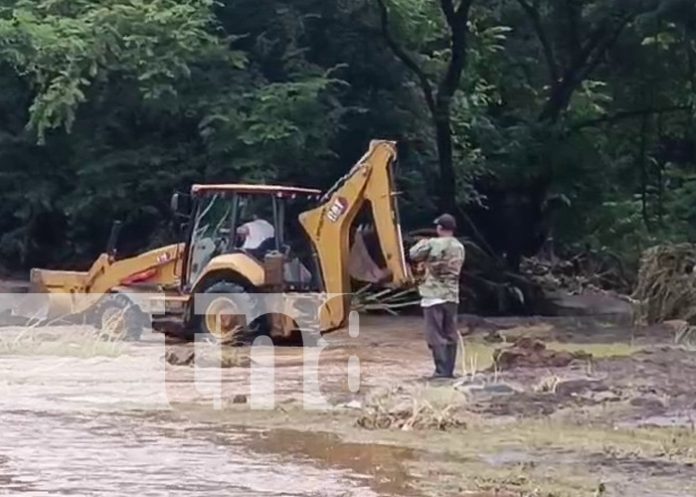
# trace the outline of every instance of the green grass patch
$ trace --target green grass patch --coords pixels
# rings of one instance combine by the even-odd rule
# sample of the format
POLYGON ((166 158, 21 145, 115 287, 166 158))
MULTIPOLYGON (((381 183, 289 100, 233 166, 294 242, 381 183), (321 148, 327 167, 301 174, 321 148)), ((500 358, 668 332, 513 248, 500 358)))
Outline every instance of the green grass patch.
MULTIPOLYGON (((469 375, 492 369, 494 364, 493 355, 495 350, 512 346, 510 342, 489 343, 476 338, 464 340, 464 354, 459 356, 457 372, 469 375)), ((590 354, 596 359, 615 357, 626 357, 639 352, 641 348, 628 343, 621 342, 609 343, 579 343, 557 342, 544 342, 548 349, 573 353, 583 351, 590 354)))

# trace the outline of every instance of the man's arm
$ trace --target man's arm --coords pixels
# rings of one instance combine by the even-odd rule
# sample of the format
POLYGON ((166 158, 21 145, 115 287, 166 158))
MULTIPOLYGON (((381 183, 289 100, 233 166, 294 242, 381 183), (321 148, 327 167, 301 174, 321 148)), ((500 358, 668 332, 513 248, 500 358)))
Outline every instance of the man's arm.
POLYGON ((409 255, 411 259, 415 262, 419 262, 425 259, 429 254, 431 248, 429 239, 422 239, 413 246, 409 251, 409 255))

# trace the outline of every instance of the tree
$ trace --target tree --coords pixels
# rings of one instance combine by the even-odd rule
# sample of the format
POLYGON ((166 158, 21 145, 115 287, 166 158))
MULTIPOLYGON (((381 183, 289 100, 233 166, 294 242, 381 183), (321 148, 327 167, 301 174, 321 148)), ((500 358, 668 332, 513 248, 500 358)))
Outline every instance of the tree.
MULTIPOLYGON (((438 155, 440 189, 439 206, 443 211, 457 212, 457 179, 455 170, 453 150, 452 121, 453 98, 460 86, 462 75, 466 67, 470 16, 473 0, 459 0, 458 4, 451 0, 440 0, 439 7, 446 23, 447 35, 445 42, 447 46, 434 48, 444 50, 446 54, 438 53, 439 58, 444 59, 445 69, 439 74, 433 75, 426 70, 395 36, 390 27, 389 7, 386 0, 376 0, 379 8, 381 27, 381 31, 387 44, 394 53, 416 77, 431 115, 438 155)), ((409 3, 392 2, 392 7, 404 10, 415 7, 422 12, 428 7, 421 2, 409 3)), ((435 29, 439 35, 443 35, 441 27, 435 29)))
MULTIPOLYGON (((247 41, 262 37, 261 27, 251 38, 240 23, 227 27, 214 2, 206 0, 106 1, 20 1, 0 10, 0 62, 14 74, 9 80, 20 91, 21 99, 0 100, 0 111, 14 114, 1 125, 9 136, 0 146, 3 205, 0 209, 8 220, 0 245, 6 259, 22 266, 56 261, 87 262, 102 249, 112 216, 124 219, 125 253, 141 250, 144 244, 157 244, 170 235, 163 220, 169 217, 166 199, 174 188, 186 189, 195 181, 263 181, 305 179, 309 168, 339 128, 340 105, 329 97, 342 83, 319 68, 272 77, 264 71, 262 50, 247 41), (62 249, 46 250, 39 233, 55 232, 49 243, 62 249)), ((250 18, 243 10, 252 6, 235 4, 237 19, 250 18)), ((284 58, 288 66, 298 63, 298 55, 284 58)))
POLYGON ((436 209, 454 210, 465 223, 464 230, 484 251, 511 262, 506 269, 495 256, 485 280, 514 285, 506 272, 524 256, 535 254, 552 230, 558 254, 608 250, 631 262, 645 245, 660 240, 696 240, 696 153, 694 99, 696 84, 696 6, 692 0, 488 0, 358 0, 234 0, 0 0, 0 253, 1 264, 24 268, 35 265, 87 266, 103 248, 112 217, 124 220, 122 252, 132 253, 170 240, 168 199, 173 189, 186 190, 194 182, 276 182, 327 188, 359 158, 371 138, 396 139, 400 145, 398 176, 404 228, 430 223, 436 209))

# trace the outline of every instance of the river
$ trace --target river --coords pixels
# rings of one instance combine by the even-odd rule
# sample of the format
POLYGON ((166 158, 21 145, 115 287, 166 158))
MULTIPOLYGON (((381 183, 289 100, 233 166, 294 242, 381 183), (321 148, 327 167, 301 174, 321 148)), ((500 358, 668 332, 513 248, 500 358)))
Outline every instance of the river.
POLYGON ((216 497, 289 496, 364 497, 376 495, 361 478, 344 471, 316 467, 308 462, 290 460, 286 457, 254 453, 248 449, 249 442, 258 434, 226 431, 222 433, 211 426, 172 423, 156 418, 120 416, 108 414, 72 415, 61 412, 4 411, 0 413, 0 491, 5 495, 40 496, 57 495, 90 496, 197 496, 216 497))
MULTIPOLYGON (((224 423, 197 422, 167 407, 167 398, 181 382, 172 379, 173 386, 166 392, 160 350, 146 343, 133 354, 114 358, 41 357, 37 356, 0 356, 0 495, 25 496, 114 496, 289 497, 378 497, 370 476, 361 474, 359 470, 331 465, 293 451, 293 439, 284 435, 283 450, 277 450, 268 442, 268 433, 229 426, 224 423)), ((307 442, 298 438, 298 446, 307 442)))

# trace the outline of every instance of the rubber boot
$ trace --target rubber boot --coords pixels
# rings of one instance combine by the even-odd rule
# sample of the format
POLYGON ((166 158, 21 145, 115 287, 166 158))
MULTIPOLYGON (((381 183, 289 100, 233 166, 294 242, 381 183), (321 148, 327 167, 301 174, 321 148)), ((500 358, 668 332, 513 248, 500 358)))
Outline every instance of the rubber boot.
POLYGON ((428 347, 432 355, 433 361, 435 367, 435 371, 430 375, 425 376, 421 379, 427 381, 438 376, 439 367, 438 364, 438 358, 436 348, 430 344, 428 344, 428 347))
POLYGON ((448 354, 446 346, 437 345, 430 346, 435 366, 435 373, 428 379, 433 379, 446 378, 447 376, 448 354))
POLYGON ((445 358, 443 366, 443 375, 449 378, 455 378, 454 372, 456 364, 456 361, 458 345, 456 344, 449 344, 444 347, 444 354, 445 358))

